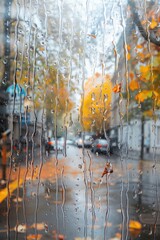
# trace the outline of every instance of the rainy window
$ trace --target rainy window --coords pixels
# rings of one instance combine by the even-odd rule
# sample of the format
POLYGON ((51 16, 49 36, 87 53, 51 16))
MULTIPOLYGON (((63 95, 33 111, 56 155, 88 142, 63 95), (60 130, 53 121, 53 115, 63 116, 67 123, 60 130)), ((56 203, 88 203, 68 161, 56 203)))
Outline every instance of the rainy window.
POLYGON ((55 0, 0 0, 0 210, 1 214, 0 225, 0 239, 4 240, 8 239, 44 240, 48 239, 63 240, 135 240, 160 239, 160 181, 159 177, 160 165, 160 26, 160 2, 147 0, 55 0))

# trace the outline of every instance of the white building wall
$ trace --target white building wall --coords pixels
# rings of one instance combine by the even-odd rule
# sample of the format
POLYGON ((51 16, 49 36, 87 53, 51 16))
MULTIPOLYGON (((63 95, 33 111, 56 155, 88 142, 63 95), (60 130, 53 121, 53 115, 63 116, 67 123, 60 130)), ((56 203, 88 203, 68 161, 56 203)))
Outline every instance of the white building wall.
MULTIPOLYGON (((122 145, 124 149, 127 148, 130 150, 140 151, 141 147, 141 121, 136 119, 129 122, 131 123, 127 125, 127 124, 124 125, 119 127, 118 134, 118 142, 122 145)), ((158 154, 160 154, 160 120, 159 118, 156 122, 151 120, 146 121, 144 124, 144 143, 145 147, 144 151, 146 151, 147 138, 148 139, 149 137, 149 143, 150 149, 149 147, 150 153, 153 153, 154 151, 158 154)))

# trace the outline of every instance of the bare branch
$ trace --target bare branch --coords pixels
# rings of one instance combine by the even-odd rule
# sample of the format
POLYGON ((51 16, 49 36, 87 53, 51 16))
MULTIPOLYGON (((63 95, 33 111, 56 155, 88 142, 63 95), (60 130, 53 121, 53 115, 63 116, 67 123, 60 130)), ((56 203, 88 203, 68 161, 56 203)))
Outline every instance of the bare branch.
POLYGON ((141 23, 138 13, 136 12, 136 8, 134 0, 129 0, 128 3, 131 8, 131 11, 133 15, 134 24, 135 23, 139 30, 139 31, 143 37, 146 41, 149 41, 157 46, 160 46, 160 41, 159 41, 149 33, 145 30, 141 23))

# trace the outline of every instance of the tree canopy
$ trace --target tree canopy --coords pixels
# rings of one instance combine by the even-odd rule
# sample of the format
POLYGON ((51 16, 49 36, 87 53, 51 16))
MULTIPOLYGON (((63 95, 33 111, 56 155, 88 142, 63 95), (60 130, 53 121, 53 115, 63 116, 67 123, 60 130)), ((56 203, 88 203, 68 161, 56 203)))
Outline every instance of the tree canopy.
POLYGON ((159 66, 160 60, 159 41, 157 35, 159 31, 158 27, 159 23, 159 17, 155 8, 155 6, 152 2, 152 5, 148 6, 146 14, 147 18, 148 16, 148 21, 141 19, 136 11, 136 6, 134 1, 128 1, 131 8, 131 11, 134 22, 136 24, 139 31, 139 34, 132 32, 132 45, 128 46, 128 51, 131 57, 128 59, 129 69, 129 84, 130 98, 131 102, 133 101, 138 104, 140 110, 144 116, 148 117, 152 117, 156 115, 156 111, 160 106, 160 90, 159 86, 160 78, 160 71, 159 66), (147 24, 147 29, 145 28, 147 24))
POLYGON ((87 131, 101 132, 103 129, 105 123, 105 127, 109 126, 110 116, 110 110, 112 86, 111 83, 110 78, 108 75, 102 76, 101 74, 97 73, 95 75, 87 79, 87 80, 84 87, 84 98, 82 102, 81 109, 81 120, 84 130, 87 131))

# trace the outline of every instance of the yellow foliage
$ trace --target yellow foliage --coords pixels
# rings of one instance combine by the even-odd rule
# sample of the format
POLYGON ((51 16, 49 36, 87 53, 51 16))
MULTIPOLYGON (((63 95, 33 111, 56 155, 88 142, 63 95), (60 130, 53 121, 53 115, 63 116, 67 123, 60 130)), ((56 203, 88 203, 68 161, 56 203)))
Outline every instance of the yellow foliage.
POLYGON ((138 102, 144 102, 147 98, 151 98, 153 94, 154 93, 150 90, 143 90, 143 91, 137 94, 135 98, 138 102))
POLYGON ((151 109, 149 110, 144 112, 144 116, 149 117, 153 117, 154 113, 155 112, 151 109))
POLYGON ((151 66, 149 65, 145 65, 147 66, 140 66, 140 70, 141 76, 140 80, 144 81, 145 80, 149 80, 151 75, 151 66))
POLYGON ((135 91, 133 90, 138 90, 139 88, 139 83, 135 80, 131 80, 131 83, 130 81, 129 86, 130 90, 135 91))
POLYGON ((150 65, 145 65, 147 66, 140 66, 140 70, 141 74, 146 75, 149 71, 150 73, 151 68, 150 65))
POLYGON ((88 130, 88 131, 94 128, 95 129, 100 129, 102 126, 103 121, 107 122, 109 121, 109 117, 111 98, 112 87, 111 82, 109 76, 103 76, 97 73, 92 77, 88 79, 85 85, 84 100, 82 103, 83 104, 81 109, 82 113, 81 118, 83 126, 86 131, 88 130))
MULTIPOLYGON (((157 53, 159 54, 155 57, 154 57, 153 61, 153 65, 156 67, 157 65, 159 68, 160 58, 160 53, 157 53)), ((160 69, 159 70, 160 72, 160 69)))
POLYGON ((140 59, 144 59, 145 57, 144 53, 140 52, 137 53, 137 54, 140 59))

